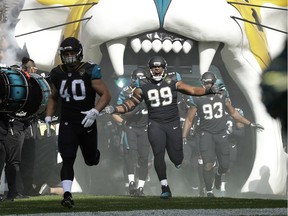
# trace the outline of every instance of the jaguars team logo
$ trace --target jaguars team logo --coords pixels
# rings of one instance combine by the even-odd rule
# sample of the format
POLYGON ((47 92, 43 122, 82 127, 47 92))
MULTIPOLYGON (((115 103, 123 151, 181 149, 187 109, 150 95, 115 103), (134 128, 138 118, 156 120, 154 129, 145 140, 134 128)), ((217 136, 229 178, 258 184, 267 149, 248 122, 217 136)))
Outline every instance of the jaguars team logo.
POLYGON ((85 73, 85 69, 81 68, 79 71, 80 76, 83 76, 85 73))
POLYGON ((166 83, 170 84, 172 80, 171 77, 168 77, 165 79, 166 83))

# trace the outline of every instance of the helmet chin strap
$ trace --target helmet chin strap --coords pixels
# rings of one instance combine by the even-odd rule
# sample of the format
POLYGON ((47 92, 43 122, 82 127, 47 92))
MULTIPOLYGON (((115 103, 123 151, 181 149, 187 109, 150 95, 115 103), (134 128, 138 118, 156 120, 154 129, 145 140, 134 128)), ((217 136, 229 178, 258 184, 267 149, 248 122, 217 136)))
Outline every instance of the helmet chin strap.
POLYGON ((161 76, 152 76, 155 81, 161 81, 163 78, 162 74, 161 76))

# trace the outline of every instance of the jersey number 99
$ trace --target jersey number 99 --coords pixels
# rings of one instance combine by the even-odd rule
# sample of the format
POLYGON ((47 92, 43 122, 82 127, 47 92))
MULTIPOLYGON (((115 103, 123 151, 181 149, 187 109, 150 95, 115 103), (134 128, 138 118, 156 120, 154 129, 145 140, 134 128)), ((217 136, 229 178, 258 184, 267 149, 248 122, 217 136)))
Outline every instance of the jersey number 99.
POLYGON ((164 87, 159 90, 155 89, 149 89, 147 93, 149 101, 150 101, 151 107, 157 107, 164 106, 168 105, 172 103, 172 95, 171 88, 169 87, 164 87))

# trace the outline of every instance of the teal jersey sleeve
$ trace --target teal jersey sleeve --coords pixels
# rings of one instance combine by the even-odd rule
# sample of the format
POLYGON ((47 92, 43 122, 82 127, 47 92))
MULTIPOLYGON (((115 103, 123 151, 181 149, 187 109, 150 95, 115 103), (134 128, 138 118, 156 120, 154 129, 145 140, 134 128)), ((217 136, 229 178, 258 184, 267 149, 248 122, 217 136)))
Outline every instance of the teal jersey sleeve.
POLYGON ((192 96, 188 96, 187 103, 188 106, 196 106, 196 105, 192 96))
POLYGON ((101 79, 102 77, 101 70, 100 66, 96 64, 93 68, 92 70, 91 77, 92 81, 94 79, 101 79))
POLYGON ((177 72, 176 73, 176 80, 178 81, 182 81, 181 75, 177 72))
POLYGON ((138 88, 140 88, 140 82, 138 78, 135 83, 135 87, 138 88))

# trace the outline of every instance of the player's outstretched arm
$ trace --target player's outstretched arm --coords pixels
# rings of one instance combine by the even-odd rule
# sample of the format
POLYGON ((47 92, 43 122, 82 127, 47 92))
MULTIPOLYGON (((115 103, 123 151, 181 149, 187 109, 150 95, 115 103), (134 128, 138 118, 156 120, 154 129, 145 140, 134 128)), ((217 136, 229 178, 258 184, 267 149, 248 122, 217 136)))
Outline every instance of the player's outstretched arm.
POLYGON ((193 86, 187 84, 182 81, 178 81, 176 84, 177 90, 184 94, 186 94, 194 96, 200 96, 210 94, 215 94, 219 91, 218 90, 216 86, 213 86, 210 88, 197 87, 193 86))
POLYGON ((230 101, 226 102, 225 104, 229 113, 233 118, 242 123, 256 129, 258 132, 262 132, 264 129, 265 128, 261 125, 257 123, 253 123, 240 114, 236 109, 232 106, 230 101))
POLYGON ((136 89, 131 97, 125 101, 121 104, 117 106, 113 106, 109 105, 105 107, 105 112, 108 114, 119 113, 123 114, 131 111, 138 105, 142 102, 143 99, 140 93, 141 93, 141 91, 140 89, 136 89))

